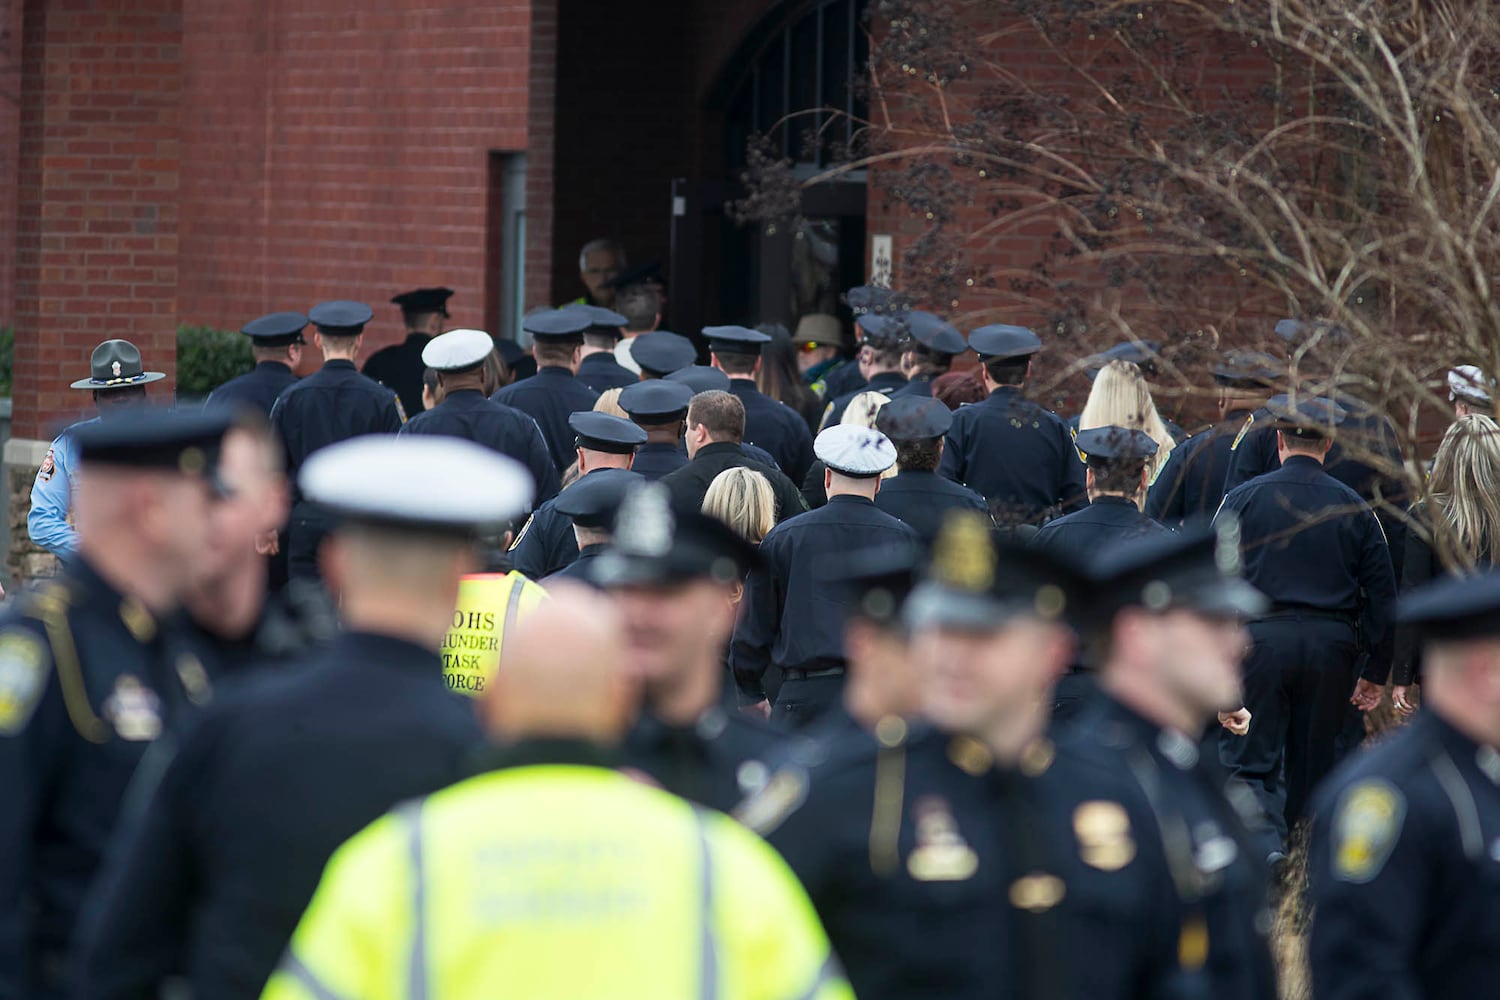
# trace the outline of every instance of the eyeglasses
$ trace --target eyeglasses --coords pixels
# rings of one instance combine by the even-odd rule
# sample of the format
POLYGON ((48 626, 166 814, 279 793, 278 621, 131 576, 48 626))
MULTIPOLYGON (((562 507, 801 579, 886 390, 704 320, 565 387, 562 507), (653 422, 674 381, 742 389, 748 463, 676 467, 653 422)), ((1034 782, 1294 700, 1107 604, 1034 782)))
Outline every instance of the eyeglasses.
POLYGON ((798 350, 804 354, 809 354, 814 352, 825 346, 831 346, 814 341, 809 341, 798 344, 798 350))

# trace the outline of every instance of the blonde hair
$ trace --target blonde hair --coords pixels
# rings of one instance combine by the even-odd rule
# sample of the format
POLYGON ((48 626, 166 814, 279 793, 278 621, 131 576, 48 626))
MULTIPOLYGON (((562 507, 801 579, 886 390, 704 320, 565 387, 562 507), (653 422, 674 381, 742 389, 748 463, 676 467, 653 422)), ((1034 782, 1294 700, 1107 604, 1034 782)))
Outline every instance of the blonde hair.
MULTIPOLYGON (((876 418, 880 410, 890 402, 890 398, 881 392, 871 390, 862 392, 855 396, 847 406, 839 423, 845 425, 853 425, 869 429, 876 429, 876 418)), ((891 478, 898 473, 898 467, 894 465, 881 475, 882 479, 891 478)))
POLYGON ((1436 453, 1429 488, 1430 499, 1442 516, 1431 521, 1435 535, 1442 531, 1447 537, 1433 539, 1435 548, 1447 563, 1470 570, 1491 564, 1500 550, 1500 427, 1493 418, 1479 414, 1470 414, 1457 420, 1448 428, 1436 453))
POLYGON ((1079 420, 1079 430, 1087 430, 1101 427, 1114 426, 1142 430, 1156 442, 1159 451, 1146 463, 1148 484, 1154 481, 1176 443, 1156 408, 1146 381, 1139 367, 1133 363, 1115 360, 1110 362, 1099 372, 1079 420))
POLYGON ((713 479, 706 493, 702 509, 704 513, 723 522, 752 544, 758 544, 775 524, 776 502, 771 484, 763 474, 747 468, 735 467, 724 470, 713 479))
POLYGON ((618 400, 623 388, 609 388, 599 395, 593 407, 593 411, 603 413, 623 419, 630 420, 629 415, 620 407, 618 400))

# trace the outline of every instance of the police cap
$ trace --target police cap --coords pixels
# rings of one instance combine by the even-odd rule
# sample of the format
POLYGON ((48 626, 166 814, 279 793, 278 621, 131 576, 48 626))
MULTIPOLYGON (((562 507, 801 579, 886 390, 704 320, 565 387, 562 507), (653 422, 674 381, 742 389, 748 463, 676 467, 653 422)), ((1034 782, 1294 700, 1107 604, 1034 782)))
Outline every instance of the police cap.
POLYGON ((982 359, 1021 359, 1029 357, 1041 350, 1042 344, 1038 336, 1029 328, 1005 324, 992 324, 975 329, 970 333, 968 344, 982 359))
POLYGON ((1351 339, 1348 330, 1341 326, 1326 320, 1315 320, 1307 321, 1289 318, 1278 321, 1274 328, 1275 334, 1283 340, 1296 347, 1308 341, 1323 340, 1336 345, 1346 343, 1351 339))
POLYGON ((865 315, 882 313, 890 311, 904 311, 908 308, 905 296, 900 292, 890 288, 873 285, 854 286, 845 293, 844 300, 857 320, 862 324, 865 315))
POLYGON ((516 365, 526 354, 523 348, 514 341, 504 338, 498 338, 493 341, 495 348, 508 367, 513 369, 516 365))
POLYGON ((690 365, 665 376, 665 381, 680 383, 687 386, 695 394, 710 391, 730 391, 731 381, 726 373, 719 369, 707 366, 690 365))
POLYGON ((658 330, 636 336, 630 343, 631 356, 646 375, 659 378, 694 364, 697 358, 697 349, 689 338, 664 330, 658 330))
POLYGON ((881 475, 896 462, 896 449, 889 439, 879 431, 852 424, 840 424, 826 428, 820 432, 814 442, 814 454, 831 470, 854 478, 870 478, 881 475))
POLYGON ((915 441, 938 438, 946 434, 952 423, 952 412, 939 400, 926 396, 911 395, 894 398, 878 411, 875 420, 876 429, 893 441, 915 441))
POLYGON ((654 379, 629 385, 619 393, 618 404, 635 421, 645 424, 663 424, 682 419, 686 414, 694 393, 691 388, 678 382, 661 379, 654 379))
POLYGON ((868 314, 859 318, 859 324, 864 334, 860 341, 861 346, 869 346, 878 351, 901 350, 910 340, 910 313, 902 312, 892 312, 881 314, 868 314))
POLYGON ((241 328, 241 333, 250 337, 255 347, 274 347, 305 343, 302 332, 310 320, 302 313, 289 311, 267 314, 250 321, 241 328))
POLYGON ((606 468, 588 473, 559 493, 552 505, 558 511, 572 518, 574 524, 586 528, 609 528, 627 492, 634 486, 645 482, 644 477, 629 470, 606 468))
POLYGON ((770 336, 757 330, 737 325, 706 326, 701 333, 708 340, 710 349, 713 353, 726 354, 759 355, 763 345, 771 341, 770 336))
POLYGON ((582 303, 571 303, 561 308, 565 310, 574 310, 584 313, 589 319, 590 325, 605 330, 618 336, 620 328, 628 325, 629 321, 625 316, 613 310, 604 307, 582 303))
POLYGON ((589 316, 581 311, 566 309, 544 309, 536 310, 524 316, 522 322, 522 328, 534 337, 545 339, 550 338, 557 341, 581 340, 582 334, 592 324, 589 316))
POLYGON ((71 383, 71 388, 104 391, 141 386, 164 379, 165 373, 145 371, 139 350, 132 342, 119 339, 104 341, 91 352, 90 363, 91 376, 71 383))
POLYGON ((303 466, 297 481, 303 496, 343 520, 444 534, 470 535, 508 523, 530 508, 534 491, 533 478, 523 465, 490 449, 467 440, 443 436, 403 436, 364 435, 316 451, 303 466))
POLYGON ((373 316, 373 312, 369 306, 363 303, 343 300, 318 303, 308 311, 308 319, 323 332, 332 336, 354 336, 360 333, 373 316))
POLYGON ((1184 525, 1180 531, 1157 534, 1124 542, 1109 551, 1095 569, 1097 610, 1105 622, 1123 607, 1141 607, 1157 613, 1179 608, 1215 617, 1248 618, 1264 614, 1270 606, 1268 599, 1244 579, 1240 551, 1239 521, 1231 515, 1221 515, 1212 524, 1201 522, 1184 525))
POLYGON ((614 277, 604 283, 605 288, 622 289, 636 285, 651 284, 664 284, 661 259, 656 259, 646 263, 623 269, 614 277))
POLYGON ((922 311, 913 311, 906 314, 906 324, 909 337, 926 348, 937 353, 953 355, 962 353, 969 347, 963 335, 957 328, 933 313, 922 311))
POLYGON ((1487 407, 1492 404, 1490 391, 1494 383, 1485 377, 1481 369, 1472 365, 1463 365, 1449 370, 1447 377, 1450 402, 1461 400, 1469 403, 1487 407))
POLYGON ((1279 430, 1300 438, 1319 439, 1332 437, 1335 427, 1345 419, 1347 411, 1332 400, 1320 397, 1280 394, 1267 401, 1266 407, 1275 419, 1275 425, 1279 430))
POLYGON ((1438 641, 1459 641, 1500 635, 1500 570, 1492 570, 1477 576, 1442 576, 1436 581, 1411 590, 1397 598, 1397 622, 1417 628, 1425 638, 1438 641))
POLYGON ((205 476, 215 481, 222 439, 234 422, 233 417, 221 410, 196 411, 148 407, 123 412, 107 420, 81 424, 72 433, 82 465, 145 469, 174 472, 192 476, 205 476))
POLYGON ((635 586, 669 586, 707 578, 726 585, 743 579, 745 573, 761 564, 757 549, 721 521, 694 509, 673 506, 669 489, 658 482, 642 485, 629 492, 619 510, 611 547, 587 568, 590 579, 603 588, 635 586))
POLYGON ((455 292, 451 289, 443 287, 419 288, 396 295, 389 301, 399 307, 404 315, 412 314, 437 313, 448 318, 447 302, 455 292))
POLYGON ((1094 379, 1107 364, 1113 361, 1120 361, 1137 365, 1145 374, 1156 374, 1161 344, 1154 341, 1126 340, 1116 344, 1108 349, 1093 356, 1090 361, 1087 371, 1090 380, 1094 379))
POLYGON ((494 341, 487 332, 473 329, 459 329, 444 333, 432 339, 422 350, 421 359, 425 366, 441 372, 459 372, 478 367, 486 360, 494 349, 494 341))
POLYGON ((1112 425, 1108 425, 1077 432, 1075 444, 1089 465, 1108 465, 1112 463, 1142 462, 1156 454, 1159 449, 1158 443, 1142 430, 1112 425))
POLYGON ((1213 368, 1214 379, 1221 385, 1243 388, 1266 388, 1274 385, 1282 376, 1284 366, 1268 353, 1236 349, 1225 352, 1213 368))
POLYGON ((592 411, 580 411, 569 415, 568 426, 575 432, 577 448, 615 454, 630 454, 648 439, 645 431, 630 421, 608 414, 592 411))
POLYGON ((879 622, 898 622, 905 602, 915 586, 925 557, 921 547, 908 544, 897 544, 855 551, 828 569, 821 577, 822 581, 847 598, 853 614, 879 622))

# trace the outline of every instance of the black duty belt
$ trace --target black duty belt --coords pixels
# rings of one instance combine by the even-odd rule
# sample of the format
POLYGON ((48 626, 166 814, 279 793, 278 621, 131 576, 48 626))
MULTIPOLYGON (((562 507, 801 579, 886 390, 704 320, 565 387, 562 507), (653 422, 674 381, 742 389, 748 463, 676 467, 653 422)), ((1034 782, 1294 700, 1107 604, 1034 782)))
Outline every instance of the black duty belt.
POLYGON ((840 665, 827 668, 819 669, 783 669, 784 680, 805 680, 841 676, 845 674, 845 668, 840 665))

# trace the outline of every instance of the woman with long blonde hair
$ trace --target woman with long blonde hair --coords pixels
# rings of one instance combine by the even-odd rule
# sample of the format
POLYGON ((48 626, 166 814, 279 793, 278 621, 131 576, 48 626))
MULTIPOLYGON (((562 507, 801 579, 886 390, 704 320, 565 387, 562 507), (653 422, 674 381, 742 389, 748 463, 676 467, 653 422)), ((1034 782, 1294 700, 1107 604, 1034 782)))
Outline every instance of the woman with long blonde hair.
POLYGON ((706 493, 702 508, 703 513, 720 520, 751 544, 758 545, 775 524, 776 504, 774 492, 768 479, 759 472, 743 467, 733 467, 720 472, 713 480, 706 493))
POLYGON ((1157 443, 1158 451, 1147 464, 1147 484, 1153 482, 1175 445, 1175 441, 1155 406, 1149 387, 1139 367, 1131 362, 1112 360, 1100 370, 1079 420, 1079 430, 1116 426, 1143 431, 1157 443))

